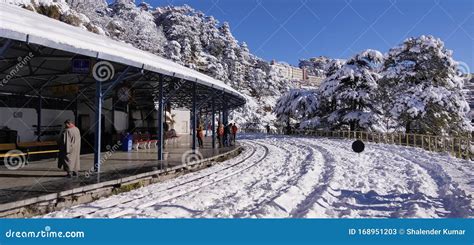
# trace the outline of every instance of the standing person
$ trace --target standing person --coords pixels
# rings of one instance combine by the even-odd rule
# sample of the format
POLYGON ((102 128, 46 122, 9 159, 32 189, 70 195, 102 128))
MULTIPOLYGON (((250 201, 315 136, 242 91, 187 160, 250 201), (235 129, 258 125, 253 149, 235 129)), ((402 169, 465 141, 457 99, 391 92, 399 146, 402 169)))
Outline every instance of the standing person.
POLYGON ((219 147, 223 147, 224 145, 224 128, 222 123, 219 123, 219 125, 217 131, 218 138, 219 142, 219 147))
POLYGON ((236 136, 238 129, 235 123, 232 125, 231 132, 232 130, 232 140, 235 145, 236 142, 236 136))
POLYGON ((163 122, 163 148, 166 148, 167 138, 168 140, 167 134, 169 129, 169 125, 166 121, 165 119, 165 122, 163 122))
POLYGON ((202 125, 199 125, 199 126, 197 130, 197 135, 198 143, 200 148, 203 148, 203 143, 204 133, 204 129, 202 125))
POLYGON ((231 125, 230 123, 224 127, 224 146, 226 147, 230 146, 230 141, 231 129, 231 125))
POLYGON ((270 134, 270 127, 268 123, 266 126, 267 135, 268 134, 270 134))
POLYGON ((67 174, 66 177, 77 176, 80 169, 80 159, 81 141, 81 137, 79 129, 69 120, 64 121, 65 129, 58 140, 59 151, 58 160, 58 168, 61 168, 65 170, 67 174))

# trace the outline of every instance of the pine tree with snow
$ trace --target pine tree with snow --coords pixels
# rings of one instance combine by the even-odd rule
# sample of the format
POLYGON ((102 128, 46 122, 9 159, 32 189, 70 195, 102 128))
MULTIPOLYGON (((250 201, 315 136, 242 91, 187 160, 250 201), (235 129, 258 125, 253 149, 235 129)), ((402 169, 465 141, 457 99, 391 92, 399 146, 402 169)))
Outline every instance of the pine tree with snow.
POLYGON ((181 46, 179 43, 179 42, 172 40, 174 41, 169 41, 165 47, 165 49, 164 51, 167 55, 167 57, 178 63, 181 63, 181 46))
POLYGON ((338 70, 342 68, 342 67, 346 62, 345 60, 337 59, 332 59, 325 67, 325 77, 329 77, 335 74, 338 70))
POLYGON ((278 120, 281 122, 286 122, 288 127, 292 121, 298 124, 302 121, 304 121, 307 117, 311 117, 317 109, 319 105, 319 99, 317 95, 317 91, 312 90, 300 89, 292 89, 286 93, 281 96, 277 101, 273 111, 276 115, 278 120))
POLYGON ((452 59, 452 51, 446 49, 443 42, 439 39, 432 36, 421 36, 416 38, 408 38, 400 45, 390 50, 383 68, 383 77, 380 82, 380 92, 384 97, 384 103, 389 105, 387 109, 388 114, 397 123, 396 127, 404 129, 408 133, 419 133, 439 135, 459 135, 470 131, 471 127, 467 117, 469 107, 462 91, 463 87, 463 80, 457 73, 458 63, 452 59))
POLYGON ((321 97, 321 104, 320 109, 330 127, 333 128, 339 128, 349 126, 350 130, 364 129, 367 130, 372 128, 378 119, 375 102, 375 95, 378 88, 377 82, 380 77, 378 73, 378 69, 383 62, 384 57, 379 51, 371 50, 366 50, 350 59, 338 70, 332 75, 324 80, 319 89, 321 97))

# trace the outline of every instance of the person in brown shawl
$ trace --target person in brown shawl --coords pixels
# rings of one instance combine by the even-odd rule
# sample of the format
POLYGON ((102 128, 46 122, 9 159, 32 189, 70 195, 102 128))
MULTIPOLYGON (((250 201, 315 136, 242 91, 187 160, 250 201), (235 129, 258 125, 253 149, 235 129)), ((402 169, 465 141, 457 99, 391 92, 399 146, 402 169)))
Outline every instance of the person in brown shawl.
POLYGON ((58 168, 61 168, 65 170, 67 174, 66 177, 77 176, 80 169, 80 159, 81 139, 80 130, 69 120, 65 120, 65 129, 58 140, 59 151, 58 160, 58 168))

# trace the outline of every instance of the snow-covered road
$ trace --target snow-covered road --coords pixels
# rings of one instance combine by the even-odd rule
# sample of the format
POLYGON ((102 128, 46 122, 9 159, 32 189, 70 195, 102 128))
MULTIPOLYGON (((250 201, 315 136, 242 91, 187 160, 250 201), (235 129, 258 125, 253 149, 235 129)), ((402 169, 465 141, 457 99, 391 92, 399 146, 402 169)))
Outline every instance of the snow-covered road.
POLYGON ((352 152, 351 141, 334 139, 255 135, 247 135, 239 142, 245 146, 244 152, 235 158, 215 165, 209 168, 135 190, 49 214, 45 217, 245 217, 474 217, 474 208, 472 198, 474 191, 474 162, 457 159, 445 154, 436 154, 413 148, 380 144, 367 144, 365 152, 359 155, 352 152))

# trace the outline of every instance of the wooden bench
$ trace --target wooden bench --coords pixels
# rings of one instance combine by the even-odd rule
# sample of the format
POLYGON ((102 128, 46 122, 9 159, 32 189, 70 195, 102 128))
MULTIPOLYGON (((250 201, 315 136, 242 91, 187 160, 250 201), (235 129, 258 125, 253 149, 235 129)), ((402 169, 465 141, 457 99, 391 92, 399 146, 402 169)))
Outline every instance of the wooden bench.
POLYGON ((16 143, 8 143, 0 144, 0 158, 3 158, 19 156, 25 156, 25 165, 30 161, 30 156, 37 155, 59 153, 59 150, 55 141, 46 141, 44 142, 25 142, 14 144, 16 143), (50 149, 42 150, 40 149, 46 147, 56 149, 50 149), (11 150, 16 150, 19 152, 12 153, 11 150))

